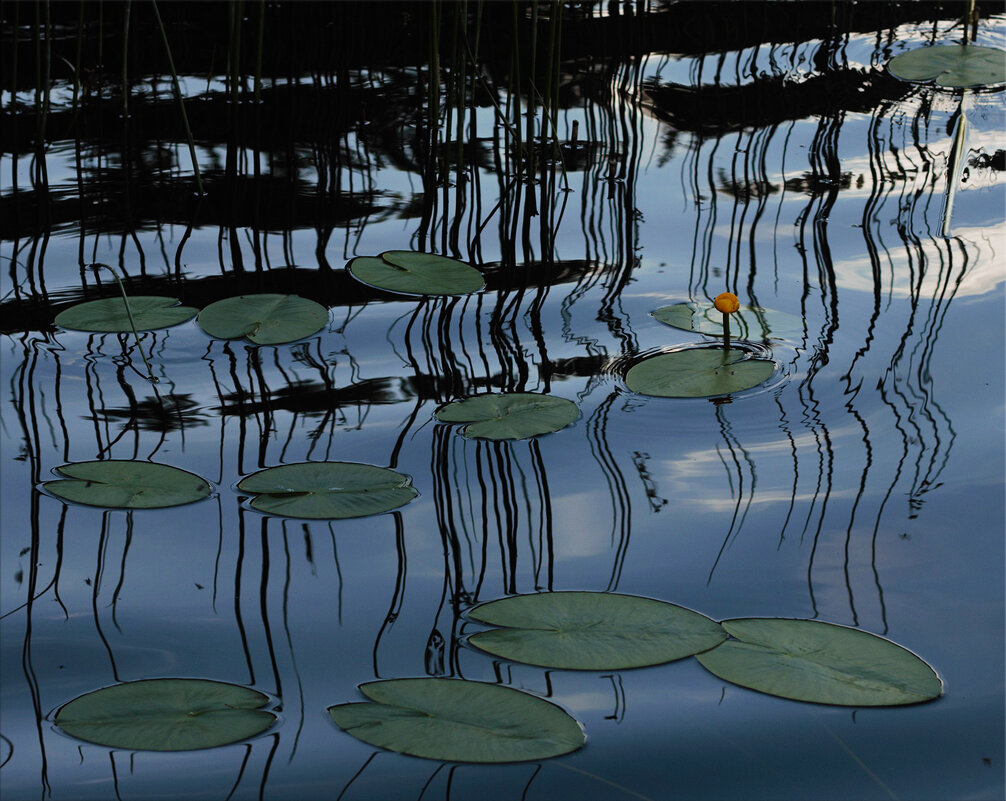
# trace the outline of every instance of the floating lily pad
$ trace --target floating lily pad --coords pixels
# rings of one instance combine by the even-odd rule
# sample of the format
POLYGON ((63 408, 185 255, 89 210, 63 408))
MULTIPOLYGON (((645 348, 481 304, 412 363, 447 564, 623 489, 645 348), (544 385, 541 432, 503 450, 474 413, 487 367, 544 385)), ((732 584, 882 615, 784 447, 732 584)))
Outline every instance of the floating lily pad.
POLYGON ((260 708, 270 701, 266 695, 244 687, 210 680, 173 678, 145 680, 123 683, 85 694, 65 704, 56 714, 55 722, 63 732, 83 740, 108 747, 131 750, 178 751, 211 748, 237 742, 262 733, 274 723, 277 716, 260 708))
POLYGON ((265 294, 232 297, 212 303, 199 313, 197 321, 204 331, 212 336, 224 339, 233 339, 246 337, 254 343, 264 345, 288 343, 310 336, 323 328, 328 323, 328 312, 325 307, 311 300, 294 295, 265 294))
MULTIPOLYGON (((125 304, 121 297, 111 297, 77 304, 59 313, 54 320, 56 325, 66 329, 100 333, 125 333, 133 330, 125 304)), ((129 298, 129 308, 137 331, 153 330, 173 326, 189 320, 197 314, 198 308, 180 305, 180 301, 174 298, 154 296, 137 296, 129 298)))
MULTIPOLYGON (((801 337, 804 331, 804 324, 800 317, 776 310, 743 305, 738 311, 730 315, 730 326, 731 336, 737 339, 757 341, 768 339, 792 339, 801 337)), ((661 322, 679 329, 715 336, 723 336, 722 314, 711 305, 686 302, 662 307, 652 312, 652 316, 661 322)))
POLYGON ((435 254, 396 250, 382 253, 379 257, 356 257, 348 263, 347 268, 353 277, 366 284, 393 292, 417 295, 456 295, 473 293, 482 289, 485 285, 482 273, 467 263, 435 254))
POLYGON ((344 462, 307 462, 269 468, 246 477, 237 486, 241 491, 257 494, 250 506, 265 513, 292 517, 318 519, 335 519, 361 517, 384 512, 403 506, 419 495, 411 485, 409 477, 392 470, 367 464, 344 462))
POLYGON ((401 753, 432 759, 455 762, 494 763, 545 759, 574 751, 584 744, 585 736, 578 722, 556 705, 524 692, 504 686, 456 679, 418 678, 369 682, 361 685, 359 690, 372 701, 340 704, 327 709, 335 723, 354 737, 370 744, 401 753))
POLYGON ((726 639, 726 632, 718 623, 696 612, 667 602, 635 596, 595 592, 550 592, 538 594, 515 596, 475 606, 468 614, 472 619, 503 628, 476 633, 469 638, 469 644, 505 659, 553 668, 587 670, 619 670, 664 663, 690 656, 715 647, 726 639))
POLYGON ((523 439, 560 430, 574 421, 580 413, 576 404, 564 398, 532 393, 512 393, 478 395, 452 402, 435 411, 435 417, 442 422, 469 422, 462 432, 466 437, 498 440, 523 439))
POLYGON ((897 78, 912 82, 935 82, 937 86, 948 88, 972 88, 994 86, 1006 83, 1006 52, 1000 49, 970 45, 926 46, 893 57, 888 63, 888 70, 897 78))
POLYGON ((882 706, 912 704, 934 699, 942 693, 942 683, 931 667, 910 651, 886 639, 864 631, 819 621, 759 618, 724 620, 721 625, 734 638, 697 657, 703 666, 722 679, 760 692, 801 701, 850 706, 882 706))
POLYGON ((106 460, 75 463, 56 468, 56 472, 66 477, 44 483, 43 487, 51 493, 64 499, 92 506, 129 509, 161 508, 187 504, 209 496, 212 489, 207 482, 195 474, 165 464, 128 460, 106 460))
POLYGON ((774 361, 746 357, 746 353, 739 349, 705 348, 691 348, 650 357, 636 364, 627 372, 625 380, 629 389, 640 394, 663 397, 704 397, 725 395, 754 387, 770 378, 774 371, 774 361))

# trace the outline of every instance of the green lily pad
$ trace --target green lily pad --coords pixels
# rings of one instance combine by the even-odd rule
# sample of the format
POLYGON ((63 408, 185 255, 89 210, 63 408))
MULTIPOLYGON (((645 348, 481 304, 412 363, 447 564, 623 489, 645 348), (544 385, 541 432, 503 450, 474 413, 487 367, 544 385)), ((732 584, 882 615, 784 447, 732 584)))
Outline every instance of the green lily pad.
POLYGON ((818 621, 762 618, 724 620, 721 625, 733 638, 714 649, 698 655, 701 664, 721 679, 768 694, 802 701, 849 706, 882 706, 912 704, 937 698, 942 692, 941 680, 929 665, 910 651, 882 637, 860 630, 818 621))
POLYGON ((367 464, 344 462, 307 462, 274 467, 252 474, 238 483, 238 490, 257 495, 251 502, 252 507, 265 513, 291 517, 317 519, 336 519, 360 517, 384 512, 403 506, 419 495, 411 485, 409 477, 392 470, 367 464))
POLYGON ((775 368, 774 361, 747 357, 747 353, 739 349, 705 348, 690 348, 647 358, 630 368, 625 378, 628 389, 640 394, 662 397, 702 397, 726 395, 759 385, 772 376, 775 368))
MULTIPOLYGON (((805 325, 800 317, 779 311, 751 306, 742 306, 738 311, 730 315, 730 330, 732 338, 755 341, 770 339, 792 339, 802 337, 805 325)), ((711 305, 686 302, 662 307, 652 312, 652 316, 661 322, 676 328, 721 337, 723 333, 722 314, 711 305)))
POLYGON ((425 758, 455 762, 494 763, 545 759, 574 751, 585 743, 585 735, 577 721, 555 704, 516 689, 499 685, 455 679, 435 678, 413 678, 370 682, 360 685, 360 691, 372 701, 340 704, 327 709, 336 724, 351 735, 367 743, 397 752, 425 758))
POLYGON ((311 300, 294 295, 286 295, 265 293, 227 298, 211 304, 199 313, 197 321, 206 333, 221 339, 233 339, 245 337, 257 344, 266 345, 288 343, 310 336, 323 328, 328 323, 328 312, 325 307, 311 300))
MULTIPOLYGON (((100 333, 125 333, 133 330, 125 304, 121 297, 111 297, 77 304, 59 313, 53 321, 56 325, 66 329, 100 333)), ((153 330, 173 326, 189 320, 197 314, 198 308, 180 305, 180 301, 174 298, 154 296, 137 296, 129 298, 129 308, 137 331, 153 330)))
POLYGON ((56 472, 66 477, 43 483, 43 487, 51 493, 64 499, 92 506, 129 509, 163 508, 191 503, 209 496, 212 490, 207 482, 195 474, 165 464, 128 460, 106 460, 74 463, 56 468, 56 472))
POLYGON ((436 410, 435 417, 442 422, 469 422, 462 432, 466 437, 499 440, 522 439, 557 431, 572 423, 579 416, 579 409, 575 403, 563 398, 532 393, 511 393, 478 395, 452 402, 436 410))
POLYGON ((55 723, 64 733, 95 744, 127 750, 180 751, 210 748, 234 743, 262 733, 276 721, 276 715, 260 708, 270 701, 265 694, 240 686, 210 680, 173 678, 134 681, 111 686, 81 696, 62 706, 55 716, 55 723))
POLYGON ((514 596, 476 606, 467 613, 472 619, 503 628, 476 633, 467 640, 472 646, 505 659, 553 668, 585 670, 618 670, 660 664, 691 656, 719 645, 728 635, 718 623, 696 612, 670 603, 642 597, 600 592, 549 592, 538 594, 514 596))
POLYGON ((887 65, 891 74, 900 79, 912 82, 935 82, 937 86, 948 88, 973 88, 995 86, 1006 82, 1006 52, 1000 49, 970 45, 952 45, 923 47, 906 52, 892 58, 887 65))
POLYGON ((482 289, 486 285, 482 273, 467 263, 435 254, 396 250, 383 252, 379 257, 356 257, 347 264, 347 268, 352 276, 363 283, 393 292, 417 295, 456 295, 473 293, 482 289))

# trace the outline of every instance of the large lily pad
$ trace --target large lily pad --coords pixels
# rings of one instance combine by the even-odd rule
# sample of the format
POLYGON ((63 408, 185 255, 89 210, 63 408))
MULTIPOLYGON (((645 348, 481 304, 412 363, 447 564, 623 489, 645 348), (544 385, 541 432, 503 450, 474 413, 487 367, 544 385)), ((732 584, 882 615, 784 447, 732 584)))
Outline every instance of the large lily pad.
POLYGON ((269 468, 246 477, 237 486, 241 491, 257 494, 251 501, 251 507, 270 514, 311 519, 335 519, 359 517, 385 512, 403 506, 419 495, 411 485, 409 477, 392 470, 367 464, 344 462, 306 462, 269 468))
POLYGON ((237 742, 262 733, 274 723, 277 716, 260 708, 270 701, 265 694, 240 686, 210 680, 170 678, 135 681, 115 685, 83 695, 65 704, 56 714, 55 722, 63 732, 83 740, 103 746, 130 750, 177 751, 211 748, 237 742))
POLYGON ((125 333, 133 330, 129 317, 130 312, 137 331, 160 329, 183 323, 196 315, 199 309, 180 305, 180 301, 174 298, 155 296, 130 296, 128 312, 122 297, 111 297, 77 304, 59 313, 54 320, 56 325, 66 329, 100 333, 125 333))
POLYGON ((207 482, 195 474, 165 464, 128 460, 106 460, 74 463, 56 468, 56 472, 66 477, 43 483, 43 487, 51 493, 64 499, 92 506, 129 509, 163 508, 191 503, 209 496, 212 490, 207 482))
POLYGON ((335 723, 357 739, 390 750, 419 757, 456 762, 493 763, 545 759, 574 751, 584 744, 585 736, 579 724, 563 710, 554 704, 524 692, 504 686, 455 679, 415 678, 371 682, 360 685, 360 691, 372 701, 341 704, 327 709, 335 723))
POLYGON ((393 292, 417 295, 452 295, 467 294, 481 290, 485 285, 482 273, 467 263, 436 254, 396 250, 382 253, 379 257, 356 257, 347 264, 347 269, 354 278, 366 284, 393 292))
POLYGON ((588 670, 619 670, 671 662, 713 648, 726 639, 726 632, 718 623, 696 612, 670 603, 642 597, 600 592, 550 592, 538 594, 515 596, 475 606, 468 614, 472 619, 503 628, 480 632, 468 638, 473 646, 502 658, 552 668, 588 670))
POLYGON ((435 411, 436 418, 443 422, 469 422, 462 432, 466 437, 499 440, 522 439, 557 431, 572 423, 578 417, 579 409, 575 403, 563 398, 532 393, 512 393, 478 395, 452 402, 435 411))
MULTIPOLYGON (((757 341, 768 339, 788 339, 799 338, 804 333, 804 324, 800 317, 776 310, 743 305, 738 311, 730 315, 730 326, 731 336, 737 339, 757 341)), ((723 336, 722 314, 711 305, 686 302, 662 307, 652 312, 652 316, 661 322, 679 329, 715 336, 723 336)))
POLYGON ((629 389, 640 394, 663 397, 704 397, 725 395, 754 387, 770 378, 774 371, 774 361, 747 357, 743 350, 715 348, 689 348, 648 358, 631 367, 624 378, 629 389))
POLYGON ((849 706, 882 706, 912 704, 934 699, 942 693, 942 683, 931 667, 910 651, 882 637, 860 630, 818 621, 782 619, 749 618, 723 621, 721 625, 734 638, 697 657, 703 666, 724 680, 768 694, 802 701, 849 706))
POLYGON ((210 304, 199 313, 197 323, 211 336, 226 339, 247 338, 255 343, 264 345, 288 343, 310 336, 323 328, 328 323, 328 312, 325 307, 311 300, 294 295, 287 295, 266 293, 228 298, 210 304))
POLYGON ((1006 52, 1000 49, 970 45, 950 45, 918 48, 896 56, 888 62, 888 70, 897 78, 912 82, 934 82, 938 86, 948 88, 973 88, 994 86, 1006 83, 1006 52))

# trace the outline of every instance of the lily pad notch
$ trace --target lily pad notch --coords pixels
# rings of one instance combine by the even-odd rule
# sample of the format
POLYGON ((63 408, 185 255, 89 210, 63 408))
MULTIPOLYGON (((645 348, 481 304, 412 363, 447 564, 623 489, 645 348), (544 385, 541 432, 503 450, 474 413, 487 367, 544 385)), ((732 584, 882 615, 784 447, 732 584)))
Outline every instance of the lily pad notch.
POLYGON ((329 715, 340 728, 363 742, 403 754, 449 762, 498 763, 547 759, 575 751, 585 743, 586 737, 580 724, 556 704, 507 686, 450 678, 405 678, 364 683, 358 687, 368 701, 339 704, 328 708, 329 715))
POLYGON ((357 257, 348 262, 347 269, 352 277, 364 284, 395 293, 424 296, 453 295, 463 295, 477 292, 485 287, 485 280, 481 272, 467 263, 436 254, 399 250, 382 252, 378 257, 357 257))

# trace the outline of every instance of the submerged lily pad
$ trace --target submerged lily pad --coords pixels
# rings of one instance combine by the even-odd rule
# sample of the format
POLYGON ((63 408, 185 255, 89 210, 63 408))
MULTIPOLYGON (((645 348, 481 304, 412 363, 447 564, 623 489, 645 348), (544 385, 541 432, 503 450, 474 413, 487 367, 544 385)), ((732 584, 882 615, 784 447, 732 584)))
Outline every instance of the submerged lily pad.
POLYGON ((504 628, 476 633, 468 639, 473 646, 502 658, 552 668, 587 670, 618 670, 659 664, 691 656, 714 647, 726 639, 726 632, 718 623, 696 612, 670 603, 642 597, 600 592, 549 592, 505 598, 476 606, 467 613, 472 619, 504 628))
POLYGON ((425 758, 455 762, 494 763, 545 759, 574 751, 585 743, 583 729, 571 716, 555 704, 510 687, 456 679, 432 678, 413 678, 370 682, 360 685, 360 691, 372 701, 340 704, 327 709, 334 722, 351 735, 364 742, 397 752, 425 758))
MULTIPOLYGON (((730 335, 735 338, 756 341, 768 339, 791 339, 801 337, 804 331, 804 324, 800 317, 776 310, 743 305, 738 311, 730 315, 730 335)), ((676 328, 716 336, 723 335, 722 314, 710 305, 687 302, 661 307, 651 313, 659 321, 676 328)))
POLYGON ((257 495, 251 502, 251 507, 269 514, 312 519, 337 519, 359 517, 385 512, 403 506, 419 495, 411 485, 409 477, 392 470, 367 464, 344 462, 307 462, 274 467, 252 474, 238 483, 238 489, 257 495))
POLYGON ((442 422, 469 422, 462 432, 466 437, 499 440, 522 439, 557 431, 572 423, 580 413, 576 403, 563 398, 532 393, 511 393, 478 395, 452 402, 435 411, 435 417, 442 422))
POLYGON ((948 88, 973 88, 993 86, 1006 83, 1006 52, 1000 49, 970 45, 949 45, 924 47, 905 52, 888 61, 888 70, 897 78, 912 82, 935 82, 937 86, 948 88))
POLYGON ((180 305, 180 301, 174 298, 155 296, 129 296, 129 311, 121 297, 111 297, 77 304, 59 313, 53 321, 56 325, 66 329, 100 333, 124 333, 133 331, 129 318, 130 312, 137 331, 153 330, 173 326, 189 320, 199 312, 197 308, 180 305))
POLYGON ((165 464, 128 460, 105 460, 74 463, 55 468, 64 478, 46 482, 42 486, 53 494, 67 500, 93 506, 130 509, 161 508, 187 504, 209 496, 212 489, 207 482, 195 474, 165 464))
POLYGON ((241 686, 209 680, 172 678, 143 680, 115 685, 85 694, 65 704, 56 714, 55 722, 63 732, 83 740, 108 747, 132 750, 177 751, 211 748, 237 742, 262 733, 277 720, 273 713, 260 709, 270 701, 265 694, 241 686))
POLYGON ((254 343, 264 345, 288 343, 310 336, 323 328, 328 323, 328 312, 325 307, 311 300, 294 295, 288 295, 264 293, 227 298, 211 304, 199 313, 197 321, 204 331, 212 336, 224 339, 233 339, 246 337, 254 343))
POLYGON ((697 656, 701 664, 721 679, 768 694, 808 702, 852 706, 883 706, 919 703, 939 697, 942 690, 941 680, 929 665, 910 651, 882 637, 860 630, 818 621, 762 618, 725 620, 720 624, 733 638, 712 650, 697 656))
POLYGON ((744 350, 715 348, 690 348, 649 357, 630 368, 625 378, 628 389, 640 394, 662 397, 703 397, 725 395, 754 387, 770 378, 776 368, 773 361, 748 357, 744 350))
POLYGON ((417 295, 451 295, 468 294, 481 290, 485 285, 482 273, 467 263, 436 254, 395 250, 383 252, 379 257, 356 257, 348 263, 347 268, 352 276, 363 283, 393 292, 417 295))

